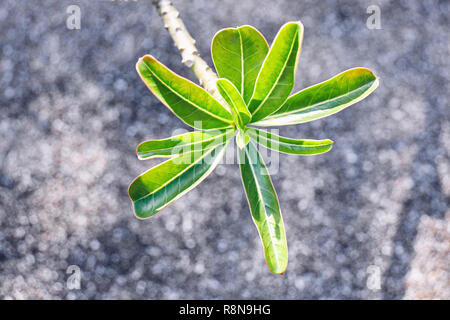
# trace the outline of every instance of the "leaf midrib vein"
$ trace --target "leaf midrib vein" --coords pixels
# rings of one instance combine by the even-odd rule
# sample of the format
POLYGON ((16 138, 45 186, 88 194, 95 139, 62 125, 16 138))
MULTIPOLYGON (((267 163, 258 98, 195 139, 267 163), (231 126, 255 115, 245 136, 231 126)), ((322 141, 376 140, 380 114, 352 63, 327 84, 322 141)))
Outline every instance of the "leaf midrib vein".
POLYGON ((183 141, 180 141, 178 144, 171 147, 166 148, 154 149, 150 151, 145 152, 143 151, 137 153, 145 154, 155 152, 170 150, 176 147, 181 145, 184 146, 190 146, 196 144, 201 144, 207 142, 212 141, 226 134, 226 132, 215 136, 211 137, 203 140, 191 142, 189 143, 183 144, 183 141))
MULTIPOLYGON (((271 115, 261 121, 272 119, 275 119, 293 114, 300 113, 301 113, 308 110, 318 106, 332 102, 347 96, 360 90, 370 89, 370 88, 376 80, 375 80, 362 86, 352 90, 348 91, 344 94, 343 94, 331 99, 323 100, 322 101, 312 105, 307 106, 299 110, 295 110, 288 112, 271 115)), ((355 97, 357 98, 350 100, 352 101, 357 99, 359 97, 355 97)))
MULTIPOLYGON (((303 145, 297 144, 293 142, 289 141, 283 141, 283 137, 279 136, 279 137, 278 141, 274 139, 265 137, 264 135, 258 132, 262 130, 255 131, 257 130, 248 130, 249 134, 254 136, 253 137, 254 139, 255 135, 259 142, 260 141, 262 140, 266 142, 271 142, 271 146, 275 145, 275 147, 283 146, 288 147, 298 148, 298 149, 302 148, 307 150, 310 149, 318 148, 323 147, 327 147, 333 143, 325 144, 303 145)), ((304 140, 298 139, 300 140, 293 140, 296 141, 306 141, 304 140)), ((271 136, 268 132, 265 133, 269 134, 271 136)))
MULTIPOLYGON (((150 193, 142 197, 135 200, 133 201, 136 201, 141 200, 150 196, 154 194, 169 184, 169 183, 178 178, 193 166, 208 155, 214 150, 221 146, 222 146, 226 143, 220 145, 210 148, 212 149, 207 149, 207 152, 206 152, 200 157, 195 161, 194 161, 188 166, 183 170, 181 171, 176 175, 162 184, 157 188, 150 193)), ((173 160, 169 160, 167 161, 171 161, 173 160)))
MULTIPOLYGON (((231 124, 232 122, 217 115, 201 107, 197 104, 185 97, 181 94, 175 90, 171 88, 168 84, 155 74, 149 66, 144 62, 144 64, 151 74, 167 87, 166 88, 186 102, 196 107, 196 108, 209 115, 224 122, 229 123, 231 124)), ((216 100, 212 97, 209 97, 212 99, 216 100)), ((219 102, 216 103, 221 106, 219 102)))
MULTIPOLYGON (((261 203, 264 209, 263 209, 265 217, 263 224, 265 223, 267 225, 267 217, 266 205, 261 192, 259 184, 259 180, 255 177, 257 177, 254 170, 253 165, 249 162, 249 166, 252 173, 255 181, 255 185, 258 193, 258 204, 261 203)), ((277 249, 275 249, 276 247, 277 246, 273 243, 272 238, 275 235, 271 232, 271 228, 267 226, 267 229, 270 235, 269 240, 273 249, 274 254, 276 257, 277 263, 278 261, 280 256, 277 249)), ((248 153, 248 148, 246 148, 245 151, 248 160, 249 159, 250 161, 250 157, 248 153)), ((258 154, 255 155, 259 158, 258 154)), ((265 167, 264 163, 263 166, 265 167)))
MULTIPOLYGON (((276 81, 273 83, 272 87, 269 92, 264 99, 258 106, 252 114, 253 115, 254 115, 258 112, 261 107, 267 100, 270 96, 277 85, 286 68, 286 66, 289 60, 294 46, 295 40, 295 39, 298 35, 298 29, 296 32, 297 34, 295 35, 290 47, 289 53, 285 62, 282 69, 277 77, 276 81)), ((265 60, 261 68, 260 72, 264 69, 264 65, 266 61, 265 60)), ((269 53, 267 57, 268 59, 269 55, 269 53)), ((259 74, 257 78, 259 79, 259 74)))

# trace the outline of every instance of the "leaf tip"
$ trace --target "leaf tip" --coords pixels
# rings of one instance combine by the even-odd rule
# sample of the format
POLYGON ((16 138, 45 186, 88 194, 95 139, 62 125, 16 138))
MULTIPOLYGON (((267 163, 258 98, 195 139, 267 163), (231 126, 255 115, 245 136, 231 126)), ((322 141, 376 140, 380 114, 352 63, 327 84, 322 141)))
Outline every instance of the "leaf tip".
POLYGON ((146 220, 152 215, 147 215, 143 212, 142 212, 138 209, 135 201, 132 202, 132 207, 135 218, 141 221, 146 220))
POLYGON ((278 265, 274 267, 269 267, 269 268, 271 272, 272 273, 276 275, 284 275, 285 272, 287 268, 288 262, 286 261, 287 262, 283 264, 285 265, 278 265))
POLYGON ((370 74, 375 80, 379 80, 379 78, 371 69, 364 67, 356 67, 358 68, 348 69, 351 70, 357 71, 361 74, 366 73, 366 74, 370 74))
POLYGON ((136 66, 137 66, 143 62, 147 61, 148 62, 156 61, 156 57, 155 59, 152 55, 147 55, 149 54, 145 55, 139 58, 136 64, 136 66))
POLYGON ((304 28, 304 27, 303 23, 299 20, 295 20, 297 21, 290 21, 284 24, 281 28, 282 28, 286 26, 292 25, 296 25, 300 30, 301 32, 304 28))
POLYGON ((135 152, 138 159, 141 160, 139 158, 139 154, 140 152, 139 151, 142 144, 141 142, 136 148, 136 151, 135 152))
POLYGON ((136 177, 129 185, 127 190, 128 194, 129 197, 132 202, 134 202, 134 196, 132 195, 133 191, 133 186, 135 182, 139 177, 136 177))

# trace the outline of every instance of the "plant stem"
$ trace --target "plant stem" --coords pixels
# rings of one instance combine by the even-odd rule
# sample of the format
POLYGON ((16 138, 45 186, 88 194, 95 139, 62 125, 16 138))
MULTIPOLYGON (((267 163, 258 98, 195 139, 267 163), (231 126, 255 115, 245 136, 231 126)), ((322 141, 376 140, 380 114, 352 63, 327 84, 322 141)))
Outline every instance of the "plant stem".
POLYGON ((202 86, 218 100, 226 106, 226 104, 218 92, 216 86, 217 75, 200 56, 195 45, 195 41, 189 33, 180 17, 178 10, 173 6, 170 0, 154 0, 153 2, 164 22, 164 26, 170 34, 176 46, 180 52, 182 57, 182 63, 184 64, 192 70, 202 86))

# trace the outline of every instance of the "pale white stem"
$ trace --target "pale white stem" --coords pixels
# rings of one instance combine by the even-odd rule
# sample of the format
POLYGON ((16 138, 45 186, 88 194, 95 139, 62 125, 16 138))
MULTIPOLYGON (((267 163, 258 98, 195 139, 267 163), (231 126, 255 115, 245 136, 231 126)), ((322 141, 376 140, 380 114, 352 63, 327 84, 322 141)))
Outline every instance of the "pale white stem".
POLYGON ((180 17, 180 14, 173 5, 170 0, 154 0, 153 2, 164 22, 164 26, 170 34, 173 40, 175 45, 180 51, 182 58, 182 63, 184 64, 192 70, 202 86, 218 100, 226 106, 226 104, 218 92, 216 86, 217 75, 200 56, 195 45, 195 41, 189 33, 180 17))

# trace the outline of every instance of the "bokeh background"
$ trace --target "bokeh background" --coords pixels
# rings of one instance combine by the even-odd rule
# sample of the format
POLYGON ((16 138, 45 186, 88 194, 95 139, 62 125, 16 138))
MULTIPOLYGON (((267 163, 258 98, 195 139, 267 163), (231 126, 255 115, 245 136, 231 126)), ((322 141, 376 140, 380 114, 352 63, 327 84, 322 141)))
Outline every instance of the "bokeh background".
POLYGON ((237 165, 221 165, 202 184, 152 219, 139 222, 133 215, 126 188, 133 178, 159 161, 138 161, 134 153, 138 143, 146 139, 169 137, 175 129, 187 128, 154 98, 138 78, 134 65, 140 56, 150 53, 181 75, 195 80, 190 70, 181 64, 181 59, 150 0, 128 1, 72 0, 48 1, 2 0, 0 6, 0 252, 0 299, 221 299, 355 299, 450 298, 450 186, 449 31, 450 1, 371 1, 203 0, 174 2, 206 61, 211 63, 210 44, 214 33, 221 28, 249 24, 259 28, 270 42, 284 22, 301 19, 306 29, 296 82, 296 90, 323 81, 348 68, 363 66, 371 68, 381 78, 381 85, 369 98, 334 116, 311 123, 280 128, 280 134, 294 138, 332 138, 336 146, 327 154, 311 157, 280 155, 280 170, 273 178, 285 220, 290 262, 285 275, 272 275, 266 266, 261 245, 244 196, 237 165), (81 8, 81 30, 68 30, 66 8, 74 3, 81 8), (381 7, 381 30, 371 30, 366 27, 368 5, 381 7), (80 290, 67 289, 68 265, 78 265, 82 273, 80 290))

